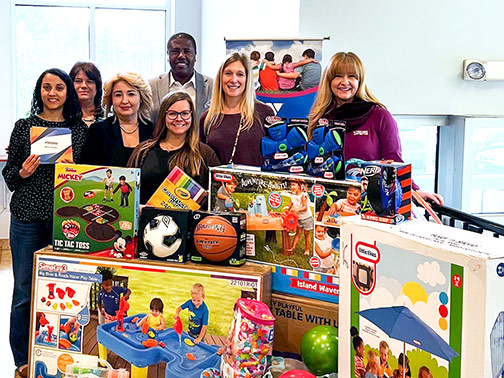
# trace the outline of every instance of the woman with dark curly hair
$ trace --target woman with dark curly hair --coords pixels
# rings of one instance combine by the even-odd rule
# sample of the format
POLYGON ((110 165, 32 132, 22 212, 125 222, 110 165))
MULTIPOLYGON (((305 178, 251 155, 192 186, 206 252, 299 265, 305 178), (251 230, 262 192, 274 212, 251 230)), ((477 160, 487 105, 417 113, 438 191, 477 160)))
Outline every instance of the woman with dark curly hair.
POLYGON ((103 87, 102 78, 99 70, 95 64, 91 62, 80 62, 75 63, 69 74, 72 79, 80 104, 82 113, 82 120, 89 126, 104 117, 104 110, 101 105, 103 94, 103 87))
POLYGON ((11 311, 10 334, 11 347, 19 375, 26 378, 27 372, 31 289, 32 279, 33 253, 51 243, 52 235, 53 194, 54 186, 54 165, 48 164, 41 165, 39 156, 30 153, 30 127, 67 128, 71 130, 73 157, 77 162, 80 158, 87 134, 87 127, 81 120, 80 106, 71 78, 63 70, 53 68, 43 72, 37 81, 33 95, 30 117, 17 121, 12 132, 9 146, 7 163, 2 172, 7 186, 13 193, 10 205, 11 212, 10 241, 14 279, 14 287, 11 311))

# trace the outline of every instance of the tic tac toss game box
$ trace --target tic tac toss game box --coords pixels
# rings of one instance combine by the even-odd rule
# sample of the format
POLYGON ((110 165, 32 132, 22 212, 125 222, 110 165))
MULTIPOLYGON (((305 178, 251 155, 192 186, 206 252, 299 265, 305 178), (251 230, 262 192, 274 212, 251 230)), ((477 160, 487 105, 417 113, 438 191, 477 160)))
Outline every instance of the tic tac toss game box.
POLYGON ((359 183, 323 179, 309 176, 284 173, 264 172, 255 167, 234 166, 211 167, 211 178, 209 206, 212 211, 245 213, 247 218, 247 234, 246 256, 251 260, 274 265, 273 290, 337 303, 338 293, 339 259, 339 226, 343 217, 358 214, 360 210, 361 189, 359 183))
POLYGON ((397 369, 399 356, 405 352, 408 359, 412 377, 417 377, 422 366, 428 368, 435 378, 501 377, 504 367, 504 297, 500 291, 504 284, 504 241, 496 238, 454 228, 417 220, 394 226, 361 220, 357 217, 344 219, 341 229, 341 248, 342 258, 340 282, 339 355, 339 375, 346 377, 354 376, 354 359, 355 353, 350 332, 354 326, 365 346, 364 367, 367 363, 367 351, 372 350, 379 352, 381 341, 388 345, 388 364, 393 369, 397 369))
POLYGON ((140 169, 68 164, 56 164, 55 171, 53 237, 54 250, 84 253, 91 253, 104 256, 130 259, 135 257, 139 210, 140 169))
POLYGON ((232 323, 235 303, 240 298, 248 298, 262 301, 269 306, 271 297, 271 268, 264 265, 248 263, 240 267, 182 264, 145 260, 122 260, 82 254, 54 252, 47 248, 37 252, 34 257, 34 276, 32 292, 30 343, 29 356, 30 378, 50 378, 61 377, 69 364, 96 360, 97 355, 107 360, 107 351, 111 351, 108 361, 115 368, 133 369, 132 377, 147 376, 148 366, 155 365, 156 377, 174 377, 199 378, 205 368, 220 368, 219 348, 225 346, 229 329, 232 323), (194 289, 203 297, 207 315, 207 329, 199 344, 194 344, 194 338, 188 334, 189 326, 196 333, 201 313, 195 314, 189 306, 194 289), (164 306, 163 313, 166 325, 164 329, 152 329, 146 334, 135 324, 148 314, 153 298, 164 306), (175 322, 174 316, 179 306, 185 308, 180 313, 182 325, 181 342, 173 327, 175 322), (125 295, 128 289, 127 312, 121 313, 120 295, 125 295), (105 269, 112 282, 110 286, 102 285, 105 269), (104 323, 99 322, 100 305, 106 313, 104 323), (187 353, 197 357, 197 361, 189 360, 187 353), (151 346, 143 345, 144 340, 151 346))

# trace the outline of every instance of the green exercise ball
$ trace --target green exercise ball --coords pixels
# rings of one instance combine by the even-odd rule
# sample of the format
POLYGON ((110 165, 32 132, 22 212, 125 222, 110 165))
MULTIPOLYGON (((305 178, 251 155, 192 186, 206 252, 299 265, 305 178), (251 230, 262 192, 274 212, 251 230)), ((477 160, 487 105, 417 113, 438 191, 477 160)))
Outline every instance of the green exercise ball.
POLYGON ((311 372, 318 376, 331 373, 338 371, 338 332, 337 328, 329 326, 317 326, 306 332, 302 340, 301 347, 301 352, 302 360, 311 372))

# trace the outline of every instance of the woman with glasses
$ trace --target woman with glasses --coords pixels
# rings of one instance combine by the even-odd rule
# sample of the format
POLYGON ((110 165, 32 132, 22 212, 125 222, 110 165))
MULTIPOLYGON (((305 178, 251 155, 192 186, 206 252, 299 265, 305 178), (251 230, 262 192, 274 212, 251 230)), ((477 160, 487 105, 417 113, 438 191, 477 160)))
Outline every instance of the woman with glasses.
POLYGON ((209 146, 200 142, 194 114, 194 105, 189 95, 183 92, 176 92, 165 96, 162 102, 152 138, 142 143, 136 148, 128 163, 128 167, 141 167, 141 189, 140 200, 141 204, 145 204, 174 167, 177 166, 192 177, 204 187, 208 189, 208 181, 209 167, 221 164, 215 153, 209 146))
POLYGON ((102 121, 94 123, 89 129, 89 135, 84 152, 83 162, 88 164, 125 167, 134 149, 142 142, 150 138, 153 130, 153 126, 150 120, 150 114, 152 106, 152 94, 149 84, 137 73, 118 73, 105 83, 104 89, 103 104, 108 118, 102 121))

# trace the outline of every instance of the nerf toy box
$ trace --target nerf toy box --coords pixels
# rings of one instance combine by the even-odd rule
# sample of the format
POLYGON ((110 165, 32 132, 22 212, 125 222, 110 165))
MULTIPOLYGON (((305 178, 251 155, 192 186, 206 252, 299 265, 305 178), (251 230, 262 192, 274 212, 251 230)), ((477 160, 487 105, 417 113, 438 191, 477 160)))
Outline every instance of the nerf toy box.
POLYGON ((317 127, 313 129, 312 137, 307 144, 306 148, 308 159, 308 163, 307 174, 318 177, 341 180, 345 178, 344 160, 343 153, 345 129, 345 122, 341 121, 329 121, 326 119, 320 119, 317 127))
POLYGON ((192 213, 191 223, 192 235, 192 241, 191 262, 200 263, 237 266, 245 264, 245 247, 247 226, 246 225, 247 219, 244 213, 227 213, 223 212, 217 213, 198 211, 192 213))
POLYGON ((344 219, 341 228, 341 245, 345 252, 341 266, 340 286, 339 349, 339 375, 346 377, 355 376, 355 365, 353 341, 361 339, 365 350, 363 362, 366 367, 369 351, 380 354, 381 348, 391 369, 396 370, 402 360, 413 378, 419 376, 419 371, 429 370, 433 377, 501 377, 504 370, 504 298, 498 291, 504 284, 504 240, 425 221, 416 220, 395 226, 366 221, 354 217, 344 219))
POLYGON ((308 296, 318 299, 337 302, 337 286, 339 263, 339 225, 343 216, 360 214, 361 184, 310 177, 311 176, 264 172, 255 167, 236 166, 211 167, 210 207, 214 211, 225 211, 243 213, 247 219, 247 259, 275 265, 273 289, 280 292, 308 296))
POLYGON ((285 118, 273 116, 268 116, 265 120, 265 125, 267 136, 263 137, 261 141, 261 149, 264 159, 262 167, 263 171, 277 171, 284 172, 301 173, 306 171, 307 156, 305 146, 308 141, 306 130, 307 125, 297 120, 288 124, 285 118))
POLYGON ((140 259, 146 259, 184 263, 189 260, 189 252, 188 243, 190 230, 189 225, 191 216, 191 212, 186 210, 164 209, 160 209, 146 206, 142 210, 139 227, 138 248, 138 255, 140 259))
POLYGON ((148 260, 123 260, 80 254, 55 252, 48 248, 34 254, 34 276, 32 290, 30 341, 29 352, 29 378, 61 378, 69 365, 96 366, 97 356, 109 362, 114 369, 126 368, 132 377, 146 377, 149 369, 157 377, 176 377, 199 378, 212 368, 219 369, 221 358, 217 352, 227 344, 227 335, 233 320, 235 302, 240 298, 250 298, 270 304, 271 267, 249 263, 239 267, 171 263, 148 260), (152 308, 163 310, 158 322, 146 319, 152 308), (193 298, 199 302, 198 312, 193 305, 193 298))
POLYGON ((207 196, 206 190, 193 179, 179 168, 175 167, 148 201, 147 205, 158 208, 198 210, 207 196))
POLYGON ((130 259, 136 257, 136 240, 138 228, 140 177, 140 169, 96 166, 68 164, 56 164, 55 170, 54 212, 53 225, 53 242, 54 250, 84 253, 92 253, 97 255, 130 259))
POLYGON ((411 219, 411 185, 412 181, 411 176, 411 165, 403 163, 390 163, 379 161, 363 162, 361 167, 362 171, 360 182, 364 189, 361 218, 386 223, 397 224, 407 220, 411 219))

